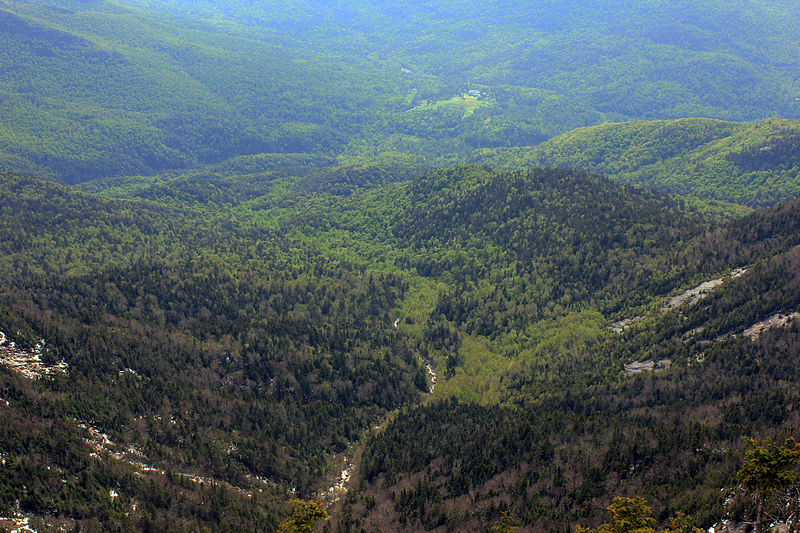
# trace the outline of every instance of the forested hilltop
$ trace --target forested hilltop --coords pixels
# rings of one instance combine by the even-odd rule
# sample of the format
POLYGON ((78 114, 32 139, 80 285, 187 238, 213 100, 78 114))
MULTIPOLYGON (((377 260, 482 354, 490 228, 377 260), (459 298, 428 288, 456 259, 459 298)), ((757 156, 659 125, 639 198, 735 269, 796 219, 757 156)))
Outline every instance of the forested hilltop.
POLYGON ((474 153, 471 159, 503 168, 546 167, 563 167, 604 174, 617 181, 683 194, 688 194, 753 207, 763 207, 797 195, 800 191, 800 122, 776 119, 755 123, 737 123, 708 119, 691 118, 663 121, 611 123, 577 129, 549 140, 535 147, 482 150, 474 153))
MULTIPOLYGON (((589 340, 576 338, 580 330, 574 323, 562 330, 564 346, 552 350, 553 334, 540 336, 549 357, 537 363, 527 359, 501 378, 510 398, 498 405, 435 401, 404 412, 393 425, 368 440, 359 490, 350 494, 339 530, 479 530, 507 515, 525 530, 572 530, 576 524, 598 523, 610 495, 643 496, 652 503, 658 523, 665 524, 676 511, 691 514, 693 524, 705 527, 756 519, 751 497, 734 476, 741 462, 743 435, 796 435, 800 291, 797 277, 798 241, 797 199, 772 211, 708 233, 693 241, 680 255, 679 261, 695 262, 713 270, 723 265, 747 265, 722 274, 643 313, 611 324, 611 332, 589 340), (583 354, 574 347, 582 341, 588 344, 583 354)), ((773 520, 783 520, 793 510, 792 504, 772 508, 773 520)))
POLYGON ((491 5, 436 1, 391 6, 364 0, 353 2, 166 2, 42 1, 3 3, 0 7, 0 61, 5 68, 0 87, 0 168, 72 183, 100 177, 151 173, 227 162, 229 168, 262 171, 278 167, 403 158, 443 166, 453 164, 473 149, 533 145, 575 128, 612 121, 700 116, 732 120, 800 117, 798 73, 800 50, 794 32, 800 20, 792 2, 658 2, 643 0, 621 4, 613 1, 528 3, 515 0, 491 5))

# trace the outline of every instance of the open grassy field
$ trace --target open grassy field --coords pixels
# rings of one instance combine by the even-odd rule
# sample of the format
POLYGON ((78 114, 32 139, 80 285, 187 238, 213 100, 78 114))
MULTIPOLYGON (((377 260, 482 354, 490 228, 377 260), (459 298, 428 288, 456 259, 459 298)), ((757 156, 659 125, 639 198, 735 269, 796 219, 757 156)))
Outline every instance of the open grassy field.
POLYGON ((470 116, 477 110, 484 107, 491 107, 493 102, 465 94, 459 96, 455 96, 449 99, 426 104, 416 107, 411 111, 432 111, 446 109, 463 110, 463 114, 462 118, 466 118, 470 116))

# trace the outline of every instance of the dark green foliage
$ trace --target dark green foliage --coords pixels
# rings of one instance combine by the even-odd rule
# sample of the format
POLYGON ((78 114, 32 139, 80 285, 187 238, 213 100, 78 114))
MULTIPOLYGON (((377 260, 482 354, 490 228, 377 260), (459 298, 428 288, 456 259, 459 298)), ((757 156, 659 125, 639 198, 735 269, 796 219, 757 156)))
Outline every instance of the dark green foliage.
POLYGON ((738 476, 742 487, 756 502, 757 508, 755 522, 755 533, 763 532, 764 515, 764 509, 767 498, 779 492, 783 493, 778 503, 778 508, 783 507, 782 518, 791 524, 797 518, 790 516, 797 512, 796 482, 800 473, 800 447, 791 436, 780 445, 771 439, 767 439, 763 444, 758 443, 753 439, 747 439, 747 449, 738 476), (786 520, 787 510, 790 517, 786 520))
POLYGON ((92 522, 106 530, 150 530, 195 531, 208 526, 213 531, 237 531, 274 530, 284 508, 274 503, 280 494, 274 488, 258 491, 250 498, 226 484, 199 484, 171 471, 164 473, 142 472, 136 467, 103 454, 88 455, 90 451, 83 437, 88 436, 72 419, 52 416, 54 407, 61 402, 57 392, 42 392, 4 371, 0 371, 0 393, 12 404, 0 411, 0 439, 3 443, 4 466, 0 472, 0 509, 4 517, 16 511, 17 501, 21 512, 67 518, 92 530, 92 522))
POLYGON ((637 299, 647 293, 657 258, 701 228, 699 221, 682 215, 680 206, 667 197, 629 188, 614 188, 604 179, 566 171, 491 172, 475 166, 432 172, 416 182, 407 190, 412 208, 397 221, 391 231, 400 241, 421 252, 402 261, 423 276, 443 277, 452 283, 452 292, 441 293, 432 317, 441 317, 479 335, 488 336, 590 304, 609 312, 640 303, 637 299))
MULTIPOLYGON (((771 350, 775 343, 796 354, 799 332, 795 329, 773 333, 759 343, 728 341, 706 351, 706 364, 661 375, 624 379, 594 376, 589 383, 576 384, 570 374, 547 388, 550 398, 518 409, 479 406, 451 401, 427 405, 404 414, 383 433, 369 442, 365 465, 365 493, 380 501, 394 498, 394 523, 363 510, 367 524, 421 524, 426 527, 440 521, 455 529, 475 519, 490 524, 491 506, 509 500, 515 515, 538 530, 551 528, 566 529, 587 517, 600 517, 598 504, 614 494, 639 493, 658 503, 657 516, 662 521, 673 511, 691 512, 703 526, 722 515, 720 487, 733 482, 741 453, 741 435, 791 424, 797 410, 785 407, 798 399, 796 360, 771 350), (415 500, 409 500, 408 480, 414 480, 415 500), (462 503, 468 493, 470 505, 462 503)), ((545 391, 528 388, 521 396, 532 400, 545 391)))
MULTIPOLYGON (((34 381, 0 365, 0 516, 20 511, 91 530, 200 531, 273 531, 289 515, 288 494, 317 495, 343 453, 356 464, 353 490, 341 509, 340 530, 420 529, 479 530, 514 520, 533 530, 569 530, 576 522, 596 526, 613 494, 646 495, 660 525, 676 510, 692 513, 704 527, 719 519, 741 455, 741 435, 781 435, 798 421, 797 322, 766 330, 755 340, 743 332, 763 319, 800 310, 800 221, 797 198, 717 228, 701 210, 741 213, 726 201, 760 208, 798 193, 798 123, 777 118, 749 125, 710 119, 650 120, 700 116, 731 120, 797 117, 797 7, 789 2, 510 2, 493 5, 447 1, 409 5, 366 0, 322 2, 48 1, 2 2, 0 24, 0 168, 81 186, 82 190, 2 172, 0 178, 0 328, 19 350, 37 350, 45 367, 65 360, 70 372, 34 381), (699 302, 663 311, 665 297, 720 275, 724 282, 699 302), (624 376, 627 362, 663 361, 657 372, 624 376), (634 183, 701 197, 710 203, 637 189, 634 183), (609 331, 608 321, 638 316, 622 335, 609 331), (464 166, 429 170, 470 159, 510 169, 464 166), (536 164, 570 170, 519 170, 536 164)), ((743 517, 743 505, 727 510, 734 519, 743 517)))
MULTIPOLYGON (((673 284, 690 272, 711 274, 726 266, 723 284, 698 303, 664 312, 657 306, 621 335, 610 334, 591 345, 588 353, 556 351, 544 362, 522 365, 502 377, 513 407, 480 406, 453 401, 427 404, 402 414, 382 433, 370 439, 365 455, 363 492, 351 497, 351 516, 359 516, 361 526, 383 528, 445 525, 450 529, 471 528, 497 520, 497 507, 506 505, 532 529, 570 529, 574 523, 598 523, 601 503, 616 494, 640 494, 657 503, 655 516, 662 524, 674 510, 692 514, 704 528, 722 517, 723 487, 734 487, 745 435, 781 432, 794 426, 800 379, 796 359, 800 338, 797 322, 763 331, 756 340, 742 333, 752 325, 779 312, 787 314, 800 308, 798 288, 797 199, 696 237, 667 264, 676 272, 662 279, 673 284), (623 362, 671 359, 671 369, 627 378, 622 373, 623 362), (371 509, 386 509, 385 501, 394 502, 391 516, 374 514, 371 509), (729 275, 731 268, 754 263, 736 279, 729 275), (376 501, 366 507, 364 494, 376 501)), ((743 507, 731 507, 731 518, 744 519, 743 507)), ((475 299, 475 310, 487 304, 475 299)))
MULTIPOLYGON (((32 346, 40 336, 48 340, 44 361, 68 360, 70 376, 42 387, 38 424, 65 424, 74 419, 92 422, 122 443, 138 447, 150 463, 185 472, 199 472, 242 486, 250 474, 261 476, 308 491, 324 468, 326 453, 341 452, 384 413, 417 398, 418 359, 409 342, 391 328, 389 313, 403 296, 406 284, 397 276, 370 273, 339 261, 333 261, 266 230, 250 229, 234 218, 187 210, 170 210, 152 203, 108 200, 73 192, 58 185, 3 175, 1 203, 4 282, 0 299, 2 326, 23 346, 32 346)), ((74 502, 60 511, 74 517, 99 515, 97 509, 78 512, 74 502)), ((47 500, 30 500, 27 511, 50 513, 47 500)), ((16 451, 25 464, 37 464, 33 450, 16 451)), ((47 490, 33 477, 28 490, 43 497, 47 490)), ((9 493, 1 503, 8 510, 18 496, 9 493)), ((220 516, 197 519, 222 524, 220 516)), ((58 446, 44 437, 44 446, 58 446)))
POLYGON ((143 529, 171 520, 190 531, 198 525, 221 529, 241 515, 241 528, 260 520, 274 528, 288 514, 285 489, 294 485, 305 499, 318 489, 330 461, 390 415, 388 426, 368 440, 359 465, 364 492, 351 496, 342 515, 342 528, 483 528, 510 512, 528 527, 566 529, 577 522, 595 525, 611 495, 636 490, 649 498, 661 523, 675 510, 690 512, 705 526, 720 516, 724 486, 734 474, 741 435, 776 431, 793 422, 797 403, 796 327, 775 328, 754 342, 740 333, 765 317, 799 308, 797 199, 713 229, 683 201, 578 172, 562 170, 495 171, 472 165, 422 173, 420 166, 382 164, 276 170, 245 176, 210 171, 100 181, 84 186, 105 196, 14 175, 3 175, 0 190, 0 326, 21 347, 29 349, 45 337, 44 364, 66 360, 70 375, 32 383, 6 371, 0 397, 13 403, 2 441, 12 443, 0 504, 10 512, 19 498, 33 514, 58 514, 115 527, 124 518, 96 494, 113 490, 140 504, 131 527, 143 529), (145 462, 165 472, 135 474, 136 465, 102 451, 94 458, 81 421, 108 432, 115 454, 134 447, 145 462), (720 274, 728 279, 700 303, 661 312, 664 297, 720 274), (625 378, 622 366, 634 360, 672 360, 671 370, 625 378), (429 387, 424 362, 439 374, 435 395, 480 399, 482 404, 445 399, 414 407, 429 387), (606 330, 607 318, 645 315, 621 336, 606 330), (218 485, 209 501, 184 474, 200 475, 218 485), (251 475, 270 479, 269 491, 251 505, 235 487, 254 495, 260 486, 251 475), (46 465, 88 477, 50 479, 46 465), (19 496, 22 475, 36 488, 19 496), (731 280, 731 269, 749 265, 748 273, 731 280), (218 502, 201 512, 197 500, 218 502))

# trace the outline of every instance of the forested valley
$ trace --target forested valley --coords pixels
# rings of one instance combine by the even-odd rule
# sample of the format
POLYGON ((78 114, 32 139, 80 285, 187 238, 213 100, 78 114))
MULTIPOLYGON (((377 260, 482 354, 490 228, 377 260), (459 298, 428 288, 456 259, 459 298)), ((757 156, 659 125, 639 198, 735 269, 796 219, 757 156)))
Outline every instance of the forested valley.
POLYGON ((611 1, 473 4, 444 0, 412 5, 371 2, 34 1, 0 3, 0 474, 0 531, 612 531, 663 532, 797 530, 800 480, 800 119, 796 9, 791 2, 616 3, 611 1))

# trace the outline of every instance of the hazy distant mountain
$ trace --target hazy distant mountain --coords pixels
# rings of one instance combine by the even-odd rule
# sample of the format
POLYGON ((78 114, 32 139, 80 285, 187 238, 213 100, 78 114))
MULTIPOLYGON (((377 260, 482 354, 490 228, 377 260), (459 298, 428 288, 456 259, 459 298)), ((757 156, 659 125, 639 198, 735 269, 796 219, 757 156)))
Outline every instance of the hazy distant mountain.
POLYGON ((361 161, 397 151, 432 160, 451 161, 472 148, 531 145, 574 128, 613 120, 699 116, 744 120, 773 117, 800 118, 798 76, 797 14, 790 4, 739 1, 731 3, 583 2, 482 4, 435 2, 409 4, 302 2, 295 3, 67 2, 5 3, 0 10, 1 63, 7 71, 0 85, 0 160, 4 168, 72 182, 105 176, 143 173, 215 163, 241 155, 270 154, 273 165, 282 161, 275 154, 302 154, 361 161))

